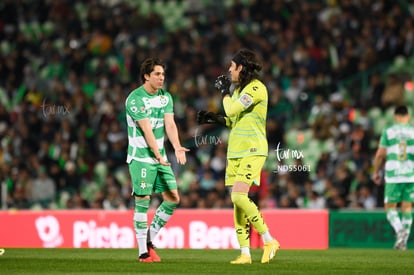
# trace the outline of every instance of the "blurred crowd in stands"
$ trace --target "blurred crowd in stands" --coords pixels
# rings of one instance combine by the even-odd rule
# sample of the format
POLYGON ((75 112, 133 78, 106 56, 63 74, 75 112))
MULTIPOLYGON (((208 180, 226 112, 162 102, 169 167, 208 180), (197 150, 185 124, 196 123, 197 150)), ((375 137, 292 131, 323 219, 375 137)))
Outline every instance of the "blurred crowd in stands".
MULTIPOLYGON (((167 63, 166 88, 175 99, 175 116, 183 145, 191 149, 186 166, 178 167, 172 154, 169 158, 177 177, 181 195, 180 208, 226 208, 232 205, 224 185, 227 130, 218 126, 198 126, 195 120, 197 110, 222 111, 221 96, 213 87, 214 78, 227 71, 232 55, 242 47, 251 48, 262 55, 264 68, 262 77, 269 90, 269 108, 267 125, 270 155, 262 175, 261 187, 252 189, 251 197, 263 208, 341 209, 346 208, 371 209, 383 206, 382 186, 373 185, 370 173, 380 131, 374 131, 376 121, 369 114, 372 109, 382 113, 392 107, 405 102, 403 81, 397 76, 378 72, 370 74, 364 90, 357 86, 344 91, 339 84, 356 75, 365 73, 399 57, 408 58, 414 54, 414 17, 405 1, 385 0, 351 0, 277 1, 269 0, 225 1, 177 0, 173 1, 61 0, 51 1, 3 0, 0 4, 0 179, 2 185, 2 208, 17 209, 132 209, 131 186, 125 161, 127 141, 124 102, 129 92, 141 84, 138 76, 140 62, 149 56, 158 56, 167 63), (287 134, 296 131, 292 142, 287 134), (331 146, 319 147, 327 141, 331 146), (314 161, 306 161, 313 155, 314 161)), ((158 204, 155 195, 152 204, 158 204)))

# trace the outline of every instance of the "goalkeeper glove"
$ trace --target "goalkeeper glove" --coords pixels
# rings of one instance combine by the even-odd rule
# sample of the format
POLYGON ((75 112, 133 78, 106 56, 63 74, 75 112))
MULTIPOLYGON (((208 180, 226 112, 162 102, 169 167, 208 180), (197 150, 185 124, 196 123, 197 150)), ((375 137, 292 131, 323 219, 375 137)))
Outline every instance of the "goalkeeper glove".
POLYGON ((226 121, 223 115, 219 114, 215 114, 215 113, 202 110, 197 112, 197 123, 200 124, 217 124, 226 125, 226 121))
POLYGON ((214 85, 216 89, 218 89, 221 93, 223 97, 230 94, 230 89, 231 83, 228 77, 224 75, 222 75, 218 77, 217 78, 214 85))

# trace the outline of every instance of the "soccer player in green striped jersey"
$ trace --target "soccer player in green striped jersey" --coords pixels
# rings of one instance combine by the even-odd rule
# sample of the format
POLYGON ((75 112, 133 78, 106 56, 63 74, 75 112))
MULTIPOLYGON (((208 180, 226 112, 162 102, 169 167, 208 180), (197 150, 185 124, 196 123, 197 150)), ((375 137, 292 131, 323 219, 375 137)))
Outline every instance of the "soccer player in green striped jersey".
POLYGON ((229 70, 231 80, 224 76, 218 76, 214 86, 222 93, 225 116, 220 115, 205 111, 198 112, 197 123, 216 123, 223 124, 230 128, 230 133, 228 143, 225 185, 231 187, 231 197, 234 208, 234 224, 241 251, 241 255, 229 263, 234 264, 251 264, 250 245, 250 226, 251 224, 262 237, 264 244, 264 249, 261 262, 268 263, 275 255, 280 246, 278 241, 273 238, 256 204, 247 196, 251 185, 260 185, 260 174, 268 153, 268 146, 266 134, 266 122, 268 99, 267 87, 259 80, 258 72, 262 69, 254 52, 247 49, 242 49, 233 57, 229 70), (232 95, 230 97, 230 88, 232 82, 236 85, 232 95))
POLYGON ((394 248, 398 250, 406 250, 408 238, 411 230, 412 220, 412 204, 414 201, 414 127, 410 123, 410 115, 406 106, 397 106, 394 111, 395 123, 391 126, 384 129, 381 135, 379 146, 376 153, 374 163, 373 179, 376 184, 380 184, 382 180, 380 172, 385 162, 384 173, 385 188, 384 193, 384 205, 387 219, 396 233, 396 240, 394 248), (401 205, 401 218, 399 215, 397 208, 399 202, 401 205))
POLYGON ((176 180, 171 167, 167 159, 164 145, 165 133, 174 148, 178 164, 186 164, 185 152, 190 151, 181 146, 176 125, 174 119, 172 96, 163 89, 165 77, 165 65, 157 58, 148 58, 141 64, 140 75, 143 84, 131 92, 126 100, 126 117, 128 129, 128 148, 127 161, 132 183, 132 193, 135 197, 134 225, 138 246, 140 262, 156 262, 160 261, 152 243, 160 229, 168 222, 179 202, 179 197, 176 180), (163 200, 157 209, 149 227, 147 214, 150 203, 150 197, 153 192, 162 194, 163 200))

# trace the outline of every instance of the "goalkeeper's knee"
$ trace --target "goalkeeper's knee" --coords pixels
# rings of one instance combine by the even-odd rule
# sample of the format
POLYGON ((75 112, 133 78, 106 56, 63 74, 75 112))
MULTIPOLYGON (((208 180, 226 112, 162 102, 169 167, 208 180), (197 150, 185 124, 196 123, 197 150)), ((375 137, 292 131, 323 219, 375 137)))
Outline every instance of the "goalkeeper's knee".
POLYGON ((231 199, 234 205, 238 206, 244 201, 247 199, 248 201, 248 198, 247 193, 233 192, 231 194, 231 199))

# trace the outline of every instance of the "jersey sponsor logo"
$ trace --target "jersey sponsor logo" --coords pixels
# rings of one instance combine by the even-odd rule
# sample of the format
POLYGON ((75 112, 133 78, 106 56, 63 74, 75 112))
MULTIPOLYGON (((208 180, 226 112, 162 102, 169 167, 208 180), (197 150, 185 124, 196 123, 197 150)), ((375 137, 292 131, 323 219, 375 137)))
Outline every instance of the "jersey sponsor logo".
POLYGON ((252 106, 253 101, 252 97, 247 94, 243 94, 239 99, 239 100, 246 108, 250 106, 251 104, 252 106))
POLYGON ((252 173, 249 173, 244 176, 249 180, 250 180, 252 175, 250 174, 252 173))
POLYGON ((161 95, 156 97, 150 98, 145 97, 141 99, 143 100, 145 110, 148 115, 152 113, 151 109, 152 110, 154 108, 162 108, 168 105, 169 101, 169 99, 167 96, 161 95))

